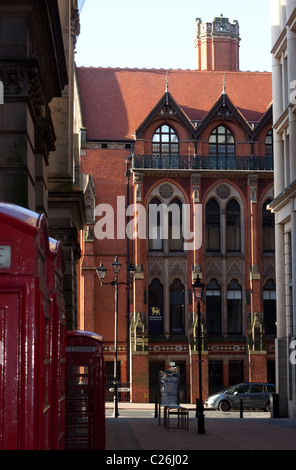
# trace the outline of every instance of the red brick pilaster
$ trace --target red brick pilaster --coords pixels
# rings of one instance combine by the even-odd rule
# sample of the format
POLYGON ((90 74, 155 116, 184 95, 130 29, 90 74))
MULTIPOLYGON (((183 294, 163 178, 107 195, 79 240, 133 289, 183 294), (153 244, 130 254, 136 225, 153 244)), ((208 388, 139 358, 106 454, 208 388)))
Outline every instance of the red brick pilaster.
POLYGON ((249 354, 249 381, 252 382, 267 382, 267 356, 266 351, 250 351, 249 354))
POLYGON ((139 354, 133 355, 131 357, 131 402, 136 403, 149 403, 149 357, 148 353, 143 353, 139 354))
MULTIPOLYGON (((199 398, 199 363, 198 352, 192 351, 190 353, 190 372, 191 394, 190 399, 192 404, 196 403, 196 398, 199 398)), ((203 352, 202 355, 202 398, 204 403, 206 398, 209 394, 209 389, 208 382, 209 384, 208 375, 208 352, 203 352)))

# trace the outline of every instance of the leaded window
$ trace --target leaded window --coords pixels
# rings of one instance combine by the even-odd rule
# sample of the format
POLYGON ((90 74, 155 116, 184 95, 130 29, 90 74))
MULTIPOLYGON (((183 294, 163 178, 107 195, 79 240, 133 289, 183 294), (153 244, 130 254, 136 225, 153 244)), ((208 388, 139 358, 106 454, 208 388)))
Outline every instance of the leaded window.
POLYGON ((210 335, 221 334, 221 289, 218 283, 215 279, 212 279, 208 285, 206 291, 206 303, 207 333, 210 335))
POLYGON ((179 142, 178 137, 174 129, 167 125, 163 125, 157 129, 153 137, 152 142, 152 153, 160 155, 179 155, 179 142))
POLYGON ((179 279, 175 279, 173 283, 170 287, 170 330, 171 334, 184 334, 185 330, 185 290, 184 286, 179 279))
POLYGON ((206 248, 208 252, 220 252, 220 207, 218 203, 215 199, 211 199, 206 206, 206 248))
POLYGON ((214 129, 210 137, 209 142, 210 166, 214 169, 235 169, 235 141, 233 136, 230 130, 224 126, 219 126, 214 129))
POLYGON ((240 205, 235 199, 231 199, 227 205, 226 210, 226 248, 227 252, 241 252, 241 218, 240 205))
POLYGON ((242 291, 241 287, 236 280, 232 280, 228 287, 227 294, 227 312, 228 330, 228 334, 242 334, 242 291))

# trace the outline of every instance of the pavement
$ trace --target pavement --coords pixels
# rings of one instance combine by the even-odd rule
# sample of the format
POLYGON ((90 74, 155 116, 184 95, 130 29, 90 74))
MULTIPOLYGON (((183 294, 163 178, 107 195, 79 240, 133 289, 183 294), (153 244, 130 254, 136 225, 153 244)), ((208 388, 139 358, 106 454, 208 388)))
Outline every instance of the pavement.
MULTIPOLYGON (((296 450, 296 421, 288 418, 271 418, 269 413, 263 412, 244 411, 242 418, 238 411, 225 413, 209 410, 205 410, 205 434, 197 434, 197 419, 195 415, 195 407, 191 405, 182 405, 189 409, 189 430, 181 429, 173 429, 167 430, 164 426, 162 417, 159 425, 159 419, 155 417, 155 409, 154 404, 141 404, 119 403, 119 417, 114 419, 112 409, 113 403, 106 403, 106 447, 107 455, 111 455, 109 451, 116 451, 112 458, 122 455, 141 455, 141 451, 149 451, 149 455, 153 452, 164 451, 174 453, 182 450, 183 457, 187 452, 189 456, 191 451, 208 450, 296 450)), ((160 464, 164 462, 151 462, 160 464)))

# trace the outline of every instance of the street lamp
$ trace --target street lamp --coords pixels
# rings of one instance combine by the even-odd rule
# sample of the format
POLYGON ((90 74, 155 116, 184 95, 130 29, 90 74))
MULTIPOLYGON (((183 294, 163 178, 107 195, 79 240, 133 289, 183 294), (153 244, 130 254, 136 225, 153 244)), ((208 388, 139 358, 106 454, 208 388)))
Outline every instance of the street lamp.
POLYGON ((194 292, 195 299, 197 302, 198 327, 198 351, 199 373, 199 390, 198 413, 198 434, 205 434, 205 430, 204 413, 202 397, 202 347, 201 324, 201 308, 200 303, 204 293, 205 285, 198 276, 195 281, 192 287, 194 292))
MULTIPOLYGON (((114 417, 118 418, 119 415, 118 410, 118 378, 117 355, 117 347, 118 325, 118 286, 123 285, 130 285, 131 281, 127 282, 118 282, 118 276, 122 265, 119 261, 116 255, 114 261, 112 264, 112 268, 115 276, 115 280, 110 282, 105 283, 104 280, 108 269, 103 266, 103 262, 101 261, 100 265, 96 270, 101 283, 101 285, 111 285, 115 287, 115 328, 114 349, 115 351, 114 358, 114 417)), ((130 263, 126 269, 129 275, 130 275, 136 272, 136 268, 130 263)))

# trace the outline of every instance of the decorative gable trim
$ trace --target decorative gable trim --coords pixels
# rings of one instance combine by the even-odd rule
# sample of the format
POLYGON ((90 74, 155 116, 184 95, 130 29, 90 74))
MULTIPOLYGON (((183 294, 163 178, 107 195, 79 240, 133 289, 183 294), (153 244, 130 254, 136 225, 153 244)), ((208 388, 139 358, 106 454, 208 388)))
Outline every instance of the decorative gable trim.
POLYGON ((150 124, 157 118, 162 119, 166 122, 170 119, 174 119, 179 121, 187 128, 190 133, 194 136, 195 132, 195 128, 191 121, 185 113, 173 98, 171 94, 167 91, 162 97, 146 118, 142 123, 137 129, 135 133, 136 139, 142 136, 145 131, 150 124))
POLYGON ((218 115, 219 111, 222 111, 222 116, 218 116, 224 120, 229 119, 225 111, 229 111, 234 119, 238 121, 248 134, 251 136, 253 132, 252 128, 248 122, 244 117, 240 111, 234 106, 227 94, 223 92, 217 101, 211 109, 203 119, 199 125, 196 130, 196 137, 198 138, 199 136, 204 130, 211 121, 218 115))
POLYGON ((261 118, 257 125, 255 127, 253 133, 253 139, 255 139, 258 135, 264 126, 270 123, 270 125, 271 129, 273 125, 273 104, 271 103, 269 107, 261 118))

